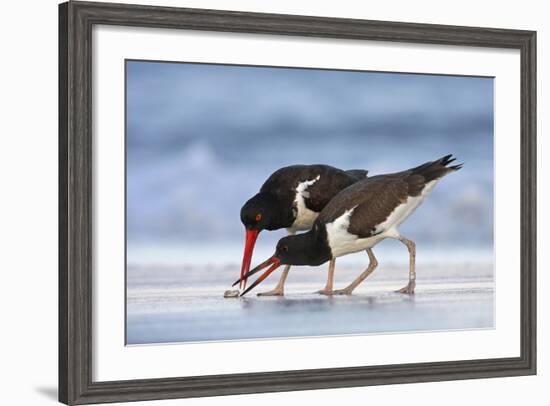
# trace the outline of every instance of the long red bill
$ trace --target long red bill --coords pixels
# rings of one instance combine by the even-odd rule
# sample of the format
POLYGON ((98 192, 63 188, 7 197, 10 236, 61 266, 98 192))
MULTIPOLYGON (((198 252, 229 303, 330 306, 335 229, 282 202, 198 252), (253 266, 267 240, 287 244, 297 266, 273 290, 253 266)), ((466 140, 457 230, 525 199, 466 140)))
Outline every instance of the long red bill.
POLYGON ((261 230, 254 230, 246 229, 245 246, 241 270, 241 275, 239 289, 246 288, 246 279, 245 275, 249 272, 254 248, 256 240, 260 231, 261 230))
POLYGON ((247 272, 239 279, 235 281, 232 285, 232 287, 240 283, 244 280, 246 280, 251 276, 260 271, 266 267, 272 264, 272 258, 269 258, 269 259, 265 261, 256 267, 252 270, 247 272))
POLYGON ((269 267, 250 287, 243 292, 240 296, 243 296, 264 280, 275 270, 281 265, 279 258, 273 256, 246 274, 247 277, 265 268, 269 267))

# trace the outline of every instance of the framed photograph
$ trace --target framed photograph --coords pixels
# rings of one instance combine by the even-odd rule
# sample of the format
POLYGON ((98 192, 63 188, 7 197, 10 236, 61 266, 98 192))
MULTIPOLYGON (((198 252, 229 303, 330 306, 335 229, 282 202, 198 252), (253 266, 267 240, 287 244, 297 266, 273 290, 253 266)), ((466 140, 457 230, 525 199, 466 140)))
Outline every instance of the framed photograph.
POLYGON ((69 1, 59 6, 59 401, 69 404, 146 400, 525 375, 536 374, 536 32, 528 31, 69 1))

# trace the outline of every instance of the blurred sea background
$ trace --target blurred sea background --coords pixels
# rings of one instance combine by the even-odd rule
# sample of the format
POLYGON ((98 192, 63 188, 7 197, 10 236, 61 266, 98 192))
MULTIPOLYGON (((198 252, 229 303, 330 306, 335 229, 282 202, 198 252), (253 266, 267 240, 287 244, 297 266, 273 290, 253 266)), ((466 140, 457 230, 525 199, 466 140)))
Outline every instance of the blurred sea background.
MULTIPOLYGON (((412 331, 489 328, 494 324, 493 225, 493 78, 176 63, 126 61, 127 102, 127 344, 412 331), (311 293, 323 287, 327 264, 317 268, 294 267, 288 279, 285 298, 260 298, 222 299, 223 292, 238 278, 245 234, 238 214, 243 203, 256 193, 269 174, 285 165, 323 163, 346 169, 368 169, 371 175, 402 170, 440 157, 452 152, 464 166, 462 170, 443 179, 415 213, 399 228, 403 234, 417 243, 417 294, 409 298, 391 292, 407 283, 408 259, 406 248, 398 242, 386 239, 374 248, 380 265, 351 298, 324 298, 311 293)), ((343 287, 365 268, 369 258, 360 253, 337 259, 336 286, 343 287)), ((256 247, 253 264, 272 254, 276 243, 286 231, 262 232, 256 247)), ((271 289, 279 276, 278 271, 255 290, 271 289)))

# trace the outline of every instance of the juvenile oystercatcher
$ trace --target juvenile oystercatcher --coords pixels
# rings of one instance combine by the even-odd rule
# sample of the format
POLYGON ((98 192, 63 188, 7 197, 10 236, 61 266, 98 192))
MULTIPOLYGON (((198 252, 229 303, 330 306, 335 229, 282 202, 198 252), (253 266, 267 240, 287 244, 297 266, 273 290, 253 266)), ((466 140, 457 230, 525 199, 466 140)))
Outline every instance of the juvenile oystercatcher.
POLYGON ((398 292, 414 294, 416 276, 415 267, 415 243, 399 233, 398 227, 423 201, 442 177, 461 168, 462 164, 451 166, 446 166, 455 160, 450 154, 442 158, 399 173, 375 176, 355 183, 342 191, 328 203, 317 218, 311 230, 299 235, 283 237, 278 243, 274 255, 251 271, 245 274, 244 279, 263 269, 268 268, 241 296, 245 294, 261 282, 280 265, 305 265, 316 266, 344 255, 360 251, 366 250, 370 260, 369 267, 346 288, 331 292, 335 294, 350 294, 378 265, 372 249, 376 244, 386 238, 397 239, 407 246, 409 253, 409 283, 398 292))
MULTIPOLYGON (((259 233, 263 230, 274 230, 286 228, 290 236, 298 231, 309 230, 319 214, 329 201, 342 190, 356 182, 365 179, 368 171, 364 170, 350 170, 346 171, 326 165, 292 165, 278 170, 271 175, 261 187, 259 192, 245 203, 240 212, 241 220, 246 229, 245 246, 241 271, 241 278, 235 284, 240 282, 241 287, 246 287, 246 279, 245 275, 249 272, 254 246, 259 233)), ((287 264, 276 287, 272 291, 260 293, 259 295, 284 295, 284 284, 291 265, 287 264)), ((332 291, 332 285, 318 292, 323 294, 332 291)), ((334 272, 334 261, 330 262, 329 272, 334 272)))

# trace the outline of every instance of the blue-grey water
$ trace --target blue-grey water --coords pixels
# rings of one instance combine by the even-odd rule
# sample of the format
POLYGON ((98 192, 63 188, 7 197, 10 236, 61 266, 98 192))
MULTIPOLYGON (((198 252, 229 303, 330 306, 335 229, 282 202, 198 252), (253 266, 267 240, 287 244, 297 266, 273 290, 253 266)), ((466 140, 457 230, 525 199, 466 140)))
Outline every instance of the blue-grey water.
MULTIPOLYGON (((483 245, 492 250, 493 221, 493 79, 489 78, 270 68, 145 62, 134 61, 127 64, 127 226, 129 244, 162 244, 174 242, 221 242, 242 238, 243 230, 238 216, 241 205, 257 191, 269 174, 285 165, 301 163, 324 163, 347 169, 366 168, 372 174, 399 171, 453 152, 464 165, 462 170, 439 183, 430 198, 402 227, 403 233, 436 245, 458 244, 471 247, 483 245)), ((281 235, 265 233, 261 239, 273 245, 281 235)))

